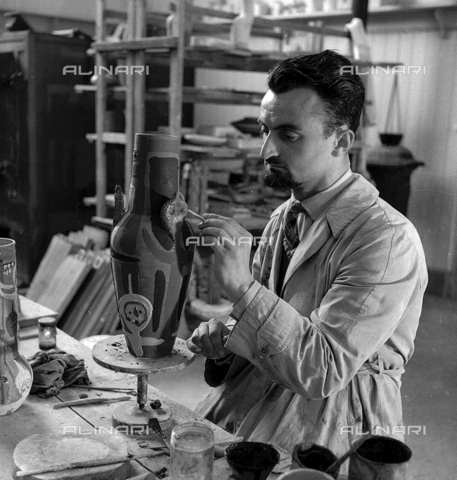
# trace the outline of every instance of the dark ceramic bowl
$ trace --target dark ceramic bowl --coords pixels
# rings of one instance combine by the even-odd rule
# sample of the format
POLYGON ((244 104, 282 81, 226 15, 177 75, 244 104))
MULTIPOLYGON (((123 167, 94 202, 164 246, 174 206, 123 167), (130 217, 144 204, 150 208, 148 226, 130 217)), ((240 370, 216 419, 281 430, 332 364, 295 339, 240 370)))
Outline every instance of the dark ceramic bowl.
POLYGON ((391 146, 395 146, 399 145, 401 141, 403 136, 402 134, 384 133, 380 133, 379 136, 381 141, 383 145, 391 146))
POLYGON ((271 445, 259 442, 253 442, 245 441, 232 444, 227 447, 225 453, 225 458, 233 473, 233 476, 238 480, 266 480, 273 469, 279 462, 280 458, 279 452, 271 445))
MULTIPOLYGON (((315 470, 324 471, 334 463, 337 459, 334 453, 325 447, 315 444, 304 443, 296 445, 293 454, 293 460, 302 468, 314 469, 315 470)), ((337 479, 339 471, 339 467, 338 470, 332 473, 333 478, 337 479)))

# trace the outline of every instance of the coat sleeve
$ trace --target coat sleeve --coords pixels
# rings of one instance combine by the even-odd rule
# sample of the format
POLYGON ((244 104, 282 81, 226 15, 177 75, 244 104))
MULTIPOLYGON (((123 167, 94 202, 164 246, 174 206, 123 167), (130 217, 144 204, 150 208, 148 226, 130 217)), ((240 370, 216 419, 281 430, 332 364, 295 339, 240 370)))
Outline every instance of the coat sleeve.
MULTIPOLYGON (((422 300, 425 279, 421 278, 423 264, 416 245, 402 228, 388 227, 351 241, 342 257, 332 284, 319 305, 308 317, 301 314, 273 292, 256 282, 251 288, 256 289, 256 294, 241 314, 226 344, 227 348, 248 360, 275 382, 303 396, 314 399, 324 398, 346 386, 360 368, 390 337, 413 303, 422 300)), ((259 265, 254 265, 254 272, 259 271, 259 265)))

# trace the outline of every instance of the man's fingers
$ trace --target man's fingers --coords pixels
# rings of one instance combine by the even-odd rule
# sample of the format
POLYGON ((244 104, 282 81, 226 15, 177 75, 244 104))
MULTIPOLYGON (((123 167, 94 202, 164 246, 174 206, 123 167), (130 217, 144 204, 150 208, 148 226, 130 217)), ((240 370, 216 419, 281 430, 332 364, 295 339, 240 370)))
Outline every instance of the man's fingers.
POLYGON ((200 224, 198 228, 204 228, 209 225, 213 226, 218 227, 224 230, 230 235, 236 235, 234 234, 243 235, 250 235, 248 231, 244 229, 241 225, 232 218, 216 214, 204 214, 205 221, 200 224))
POLYGON ((223 337, 223 323, 216 321, 210 321, 208 322, 203 322, 194 332, 191 337, 187 342, 188 348, 195 353, 201 353, 210 358, 220 358, 226 355, 227 353, 223 346, 224 342, 223 337))
POLYGON ((197 345, 193 342, 192 338, 189 338, 186 342, 187 348, 192 352, 198 354, 202 353, 202 349, 197 345))

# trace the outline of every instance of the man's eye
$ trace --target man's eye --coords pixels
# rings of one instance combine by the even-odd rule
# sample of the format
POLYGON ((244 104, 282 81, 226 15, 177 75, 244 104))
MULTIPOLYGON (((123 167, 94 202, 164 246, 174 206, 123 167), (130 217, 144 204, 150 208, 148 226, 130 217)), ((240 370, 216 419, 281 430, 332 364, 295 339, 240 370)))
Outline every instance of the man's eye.
POLYGON ((282 132, 282 136, 285 140, 289 141, 293 141, 297 139, 298 137, 298 136, 295 132, 289 131, 284 131, 282 132))

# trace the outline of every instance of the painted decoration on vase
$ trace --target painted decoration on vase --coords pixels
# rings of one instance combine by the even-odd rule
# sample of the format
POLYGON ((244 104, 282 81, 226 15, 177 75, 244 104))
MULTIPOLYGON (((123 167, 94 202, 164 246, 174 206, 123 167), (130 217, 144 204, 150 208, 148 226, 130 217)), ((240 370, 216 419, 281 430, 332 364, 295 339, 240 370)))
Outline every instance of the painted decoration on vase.
POLYGON ((179 195, 179 151, 180 143, 178 137, 167 135, 137 134, 135 140, 135 149, 133 157, 132 179, 129 194, 128 209, 124 213, 122 203, 123 197, 118 187, 115 196, 116 200, 114 226, 111 237, 112 272, 119 314, 123 330, 130 353, 138 357, 155 358, 169 355, 173 349, 187 293, 192 265, 194 249, 193 245, 186 246, 186 238, 193 234, 183 215, 173 223, 172 233, 166 221, 167 206, 179 195))
POLYGON ((29 393, 32 385, 32 370, 28 362, 18 351, 18 317, 19 303, 16 280, 16 266, 15 243, 13 239, 0 238, 0 416, 9 414, 14 412, 23 404, 29 393))

